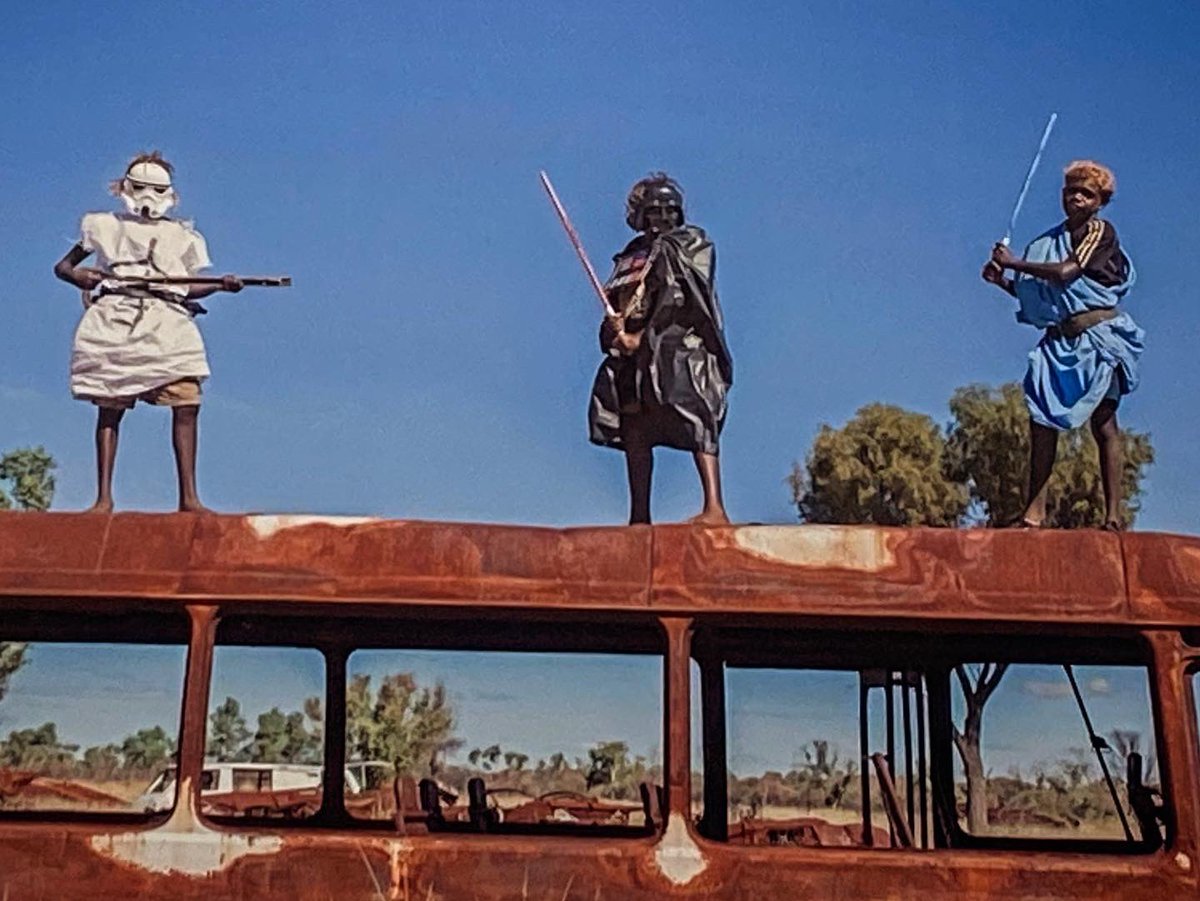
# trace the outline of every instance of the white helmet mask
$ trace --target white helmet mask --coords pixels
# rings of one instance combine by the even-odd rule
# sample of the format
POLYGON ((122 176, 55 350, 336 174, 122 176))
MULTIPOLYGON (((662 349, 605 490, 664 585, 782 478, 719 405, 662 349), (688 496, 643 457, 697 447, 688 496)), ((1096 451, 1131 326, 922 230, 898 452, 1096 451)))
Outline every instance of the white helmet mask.
POLYGON ((143 161, 130 167, 121 183, 120 197, 131 214, 150 219, 161 219, 178 202, 178 196, 172 187, 170 172, 161 164, 151 161, 143 161))

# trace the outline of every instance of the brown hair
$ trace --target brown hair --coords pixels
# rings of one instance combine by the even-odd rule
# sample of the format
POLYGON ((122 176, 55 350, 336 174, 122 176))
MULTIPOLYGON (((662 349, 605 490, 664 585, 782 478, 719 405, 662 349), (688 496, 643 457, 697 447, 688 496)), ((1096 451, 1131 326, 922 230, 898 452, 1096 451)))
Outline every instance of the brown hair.
POLYGON ((1077 160, 1070 163, 1064 170, 1066 181, 1079 180, 1091 182, 1097 189, 1103 204, 1107 204, 1111 199, 1115 191, 1116 183, 1115 176, 1111 169, 1097 162, 1090 160, 1077 160))
POLYGON ((125 179, 133 167, 141 163, 154 163, 164 168, 169 175, 173 175, 174 169, 173 165, 164 158, 159 150, 154 150, 147 152, 142 152, 135 156, 128 164, 122 177, 111 182, 109 186, 110 193, 119 197, 125 179))

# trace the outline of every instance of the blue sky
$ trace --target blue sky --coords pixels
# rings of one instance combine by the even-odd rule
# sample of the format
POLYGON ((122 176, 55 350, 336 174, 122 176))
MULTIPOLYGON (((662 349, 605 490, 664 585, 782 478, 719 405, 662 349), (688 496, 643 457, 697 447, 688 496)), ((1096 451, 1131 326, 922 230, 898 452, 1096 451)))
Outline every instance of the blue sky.
MULTIPOLYGON (((990 244, 1000 233, 1048 111, 1061 117, 1018 229, 1018 243, 1056 220, 1058 172, 1069 159, 1092 155, 1116 168, 1119 192, 1109 212, 1141 273, 1129 307, 1148 333, 1142 386, 1121 410, 1125 424, 1152 432, 1157 450, 1141 527, 1193 532, 1198 501, 1195 325, 1188 265, 1200 228, 1184 199, 1196 192, 1200 128, 1191 93, 1200 79, 1200 6, 1174 3, 1038 4, 907 3, 565 3, 125 4, 86 13, 74 3, 25 4, 8 12, 0 46, 0 116, 7 125, 0 147, 5 325, 0 334, 0 448, 42 442, 60 460, 58 507, 84 507, 93 496, 92 411, 67 396, 66 370, 78 296, 49 272, 75 238, 81 213, 110 205, 104 187, 135 150, 158 146, 176 163, 184 213, 206 234, 218 271, 291 273, 296 287, 214 299, 203 325, 214 369, 202 421, 200 477, 204 498, 221 510, 309 511, 554 524, 621 522, 626 510, 621 456, 587 445, 583 414, 596 365, 596 305, 535 179, 548 168, 598 266, 628 238, 621 207, 628 185, 651 168, 667 168, 685 185, 691 216, 713 234, 737 375, 723 449, 729 509, 736 520, 793 521, 784 477, 823 423, 841 424, 862 404, 883 399, 946 419, 945 401, 956 385, 1019 379, 1035 333, 1014 324, 1011 303, 976 277, 990 244)), ((140 409, 125 423, 116 493, 122 508, 170 509, 174 491, 166 412, 140 409)), ((655 517, 669 521, 695 512, 697 487, 686 455, 660 453, 655 517)))
MULTIPOLYGON (((1096 157, 1116 169, 1119 192, 1108 211, 1140 273, 1128 307, 1148 333, 1141 388, 1121 407, 1124 424, 1151 432, 1156 448, 1140 528, 1195 532, 1199 504, 1196 321, 1191 263, 1200 230, 1190 199, 1198 193, 1200 5, 1179 3, 1045 3, 681 2, 595 4, 561 0, 552 4, 125 3, 95 10, 70 3, 21 4, 7 11, 0 39, 0 166, 3 327, 0 331, 0 449, 43 443, 60 462, 57 508, 82 508, 93 498, 92 410, 67 396, 67 353, 80 310, 75 290, 53 280, 50 266, 74 243, 81 214, 112 205, 104 188, 136 150, 159 147, 176 163, 181 209, 206 234, 217 271, 292 274, 295 288, 214 298, 202 324, 214 369, 202 417, 200 472, 203 497, 221 511, 299 511, 548 524, 621 523, 627 514, 622 458, 586 444, 586 398, 597 363, 597 306, 536 181, 539 167, 550 171, 598 268, 629 238, 621 210, 628 185, 651 169, 665 168, 684 184, 690 216, 717 240, 719 284, 737 371, 722 452, 728 507, 737 521, 794 522, 784 478, 823 423, 840 424, 866 402, 891 401, 943 420, 955 386, 1019 379, 1036 333, 1013 322, 1012 303, 977 278, 991 243, 999 236, 1049 110, 1061 115, 1015 236, 1019 244, 1058 219, 1058 172, 1072 158, 1096 157)), ((170 509, 175 501, 167 413, 139 408, 124 424, 116 487, 119 508, 170 509)), ((156 661, 142 720, 116 723, 102 711, 74 739, 172 719, 182 658, 156 661)), ((659 453, 654 516, 678 520, 698 508, 696 481, 687 456, 659 453)), ((37 656, 24 674, 71 708, 98 668, 69 653, 37 656)), ((767 764, 788 766, 803 734, 778 734, 767 764)), ((41 706, 21 714, 15 687, 0 725, 41 723, 41 706)), ((789 697, 746 689, 778 714, 789 697)), ((279 685, 308 691, 303 673, 279 685)))

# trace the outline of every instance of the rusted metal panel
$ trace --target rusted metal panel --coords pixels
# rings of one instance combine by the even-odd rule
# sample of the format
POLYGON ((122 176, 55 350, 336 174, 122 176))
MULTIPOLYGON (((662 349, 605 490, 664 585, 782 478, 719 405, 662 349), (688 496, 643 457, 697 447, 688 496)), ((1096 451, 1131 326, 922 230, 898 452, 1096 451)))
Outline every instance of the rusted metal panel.
POLYGON ((669 526, 655 528, 653 602, 657 608, 848 616, 1088 622, 1120 622, 1128 617, 1119 537, 1096 531, 1020 531, 874 528, 807 525, 793 527, 755 526, 703 529, 669 526))
POLYGON ((1132 609, 1139 618, 1151 622, 1175 623, 1180 622, 1197 623, 1200 619, 1200 537, 1131 533, 1122 536, 1127 569, 1128 587, 1132 609))
POLYGON ((369 599, 410 599, 497 604, 507 603, 645 605, 649 571, 649 530, 607 529, 552 529, 429 522, 312 520, 304 517, 295 526, 285 517, 203 517, 188 566, 187 588, 194 593, 246 592, 259 583, 268 595, 291 592, 306 597, 369 599))
POLYGON ((22 513, 0 510, 0 590, 10 594, 22 591, 56 591, 65 587, 84 588, 95 585, 95 574, 99 568, 110 518, 105 516, 22 513))
POLYGON ((627 609, 647 606, 686 614, 716 610, 831 616, 1029 620, 1087 623, 1142 622, 1200 626, 1200 539, 1138 533, 1118 536, 1096 531, 1007 531, 818 526, 745 526, 722 528, 674 526, 568 529, 298 516, 198 516, 190 514, 123 514, 113 515, 0 513, 0 594, 108 594, 114 597, 273 598, 289 601, 361 601, 627 609), (1131 582, 1127 596, 1124 557, 1128 559, 1131 582))
POLYGON ((635 607, 647 604, 651 534, 649 529, 555 529, 301 516, 226 516, 183 514, 123 514, 111 515, 0 513, 0 594, 108 594, 118 597, 173 596, 316 600, 365 600, 489 604, 533 603, 580 606, 635 607))
POLYGON ((657 841, 580 840, 551 842, 540 839, 463 836, 449 838, 283 833, 277 835, 225 832, 171 835, 163 829, 108 837, 64 830, 0 830, 0 895, 12 901, 45 901, 70 897, 109 899, 145 897, 218 901, 225 899, 405 899, 476 899, 480 901, 628 899, 638 901, 667 897, 719 899, 876 898, 919 899, 1005 898, 1194 899, 1198 888, 1193 867, 1170 852, 1145 858, 1099 858, 1074 855, 962 852, 921 852, 840 848, 781 848, 728 846, 699 840, 693 843, 703 867, 690 873, 662 868, 663 852, 671 847, 669 835, 657 841))

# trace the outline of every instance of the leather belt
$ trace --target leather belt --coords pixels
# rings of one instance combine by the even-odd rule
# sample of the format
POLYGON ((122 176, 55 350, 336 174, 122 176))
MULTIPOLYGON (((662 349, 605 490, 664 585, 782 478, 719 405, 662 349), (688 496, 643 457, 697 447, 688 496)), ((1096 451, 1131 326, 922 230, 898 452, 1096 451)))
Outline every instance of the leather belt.
POLYGON ((1089 310, 1067 317, 1054 326, 1047 328, 1046 332, 1047 336, 1053 338, 1062 337, 1073 339, 1094 326, 1113 319, 1120 315, 1120 311, 1116 308, 1102 308, 1089 310))

